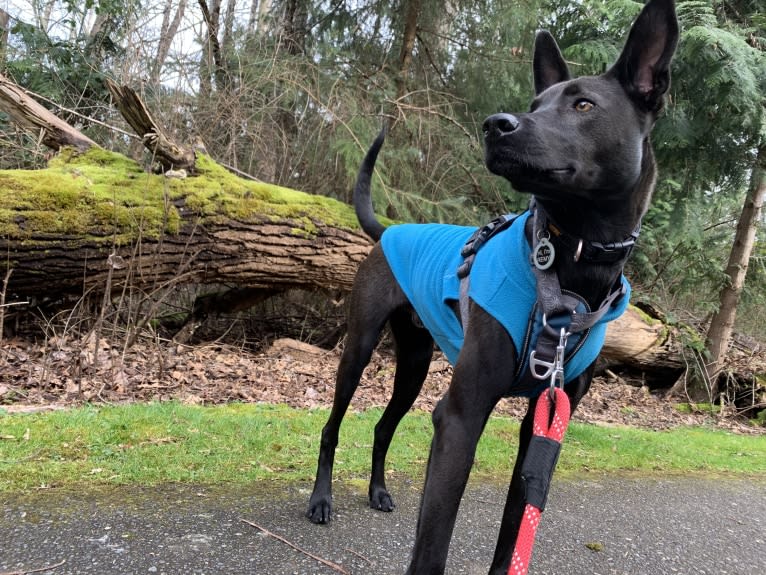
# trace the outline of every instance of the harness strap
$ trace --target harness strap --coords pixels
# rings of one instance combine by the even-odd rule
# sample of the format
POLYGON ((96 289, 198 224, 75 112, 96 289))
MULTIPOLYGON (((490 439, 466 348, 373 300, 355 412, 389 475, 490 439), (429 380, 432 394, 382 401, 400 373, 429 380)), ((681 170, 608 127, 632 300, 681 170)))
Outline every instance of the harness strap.
MULTIPOLYGON (((611 307, 625 292, 619 274, 612 290, 602 302, 597 311, 582 313, 574 313, 580 299, 561 290, 558 275, 553 268, 541 269, 533 265, 533 271, 536 277, 537 295, 537 300, 541 307, 543 313, 549 318, 563 314, 571 315, 570 332, 575 333, 582 332, 592 327, 608 312, 611 307)), ((533 234, 537 239, 538 231, 547 228, 547 218, 541 207, 535 205, 534 216, 533 234)), ((558 337, 557 331, 553 336, 558 337)))
POLYGON ((457 268, 457 276, 460 280, 459 289, 459 311, 464 335, 467 331, 469 318, 469 301, 468 294, 470 286, 470 271, 477 252, 488 240, 509 227, 519 215, 509 214, 497 217, 484 226, 476 230, 464 245, 460 252, 464 262, 457 268))
MULTIPOLYGON (((533 229, 534 244, 532 248, 533 263, 532 267, 536 282, 537 301, 534 314, 542 314, 542 325, 535 345, 529 356, 529 366, 518 373, 518 389, 534 388, 539 381, 548 379, 555 362, 563 328, 566 335, 579 334, 580 340, 574 352, 583 344, 589 333, 590 328, 599 322, 617 300, 626 293, 619 274, 611 291, 595 311, 591 311, 584 300, 576 294, 561 289, 559 278, 554 266, 539 266, 534 260, 538 251, 538 246, 546 244, 545 233, 549 226, 547 216, 541 206, 533 202, 531 208, 534 212, 533 229)), ((519 362, 526 363, 528 358, 522 357, 519 362)))
POLYGON ((526 505, 508 571, 508 575, 527 575, 535 537, 547 499, 550 483, 558 458, 562 441, 568 425, 571 413, 569 398, 561 388, 557 387, 553 391, 556 398, 552 399, 550 390, 544 390, 539 397, 535 411, 533 426, 533 435, 523 463, 521 473, 525 488, 525 497, 526 505), (555 407, 551 418, 551 402, 555 407))

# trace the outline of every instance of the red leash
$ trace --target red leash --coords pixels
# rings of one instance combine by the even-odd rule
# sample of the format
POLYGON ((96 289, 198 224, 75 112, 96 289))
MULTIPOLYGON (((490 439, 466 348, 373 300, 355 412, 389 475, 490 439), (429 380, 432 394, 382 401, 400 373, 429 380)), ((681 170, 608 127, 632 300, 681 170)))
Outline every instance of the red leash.
POLYGON ((527 502, 512 558, 507 575, 527 575, 535 537, 545 505, 550 481, 557 461, 561 443, 568 425, 571 412, 569 398, 559 386, 543 391, 536 406, 533 427, 533 436, 521 471, 527 487, 527 502), (555 403, 553 416, 550 417, 551 403, 555 403), (555 402, 552 397, 555 392, 555 402))

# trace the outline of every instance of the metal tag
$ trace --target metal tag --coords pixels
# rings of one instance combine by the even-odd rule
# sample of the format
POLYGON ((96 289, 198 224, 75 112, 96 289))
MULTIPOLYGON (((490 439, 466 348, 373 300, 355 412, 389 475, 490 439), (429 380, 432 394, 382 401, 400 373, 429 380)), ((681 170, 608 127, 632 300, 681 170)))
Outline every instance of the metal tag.
POLYGON ((533 256, 533 263, 537 269, 543 271, 548 269, 553 265, 555 257, 555 250, 553 246, 547 238, 543 237, 538 242, 535 248, 533 256))

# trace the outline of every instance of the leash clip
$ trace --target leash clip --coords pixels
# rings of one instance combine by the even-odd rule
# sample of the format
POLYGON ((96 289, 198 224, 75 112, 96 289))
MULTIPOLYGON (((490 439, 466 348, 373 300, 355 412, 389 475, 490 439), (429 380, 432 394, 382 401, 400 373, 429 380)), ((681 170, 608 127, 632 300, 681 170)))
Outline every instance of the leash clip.
MULTIPOLYGON (((571 334, 563 327, 560 330, 559 342, 557 346, 553 360, 549 362, 536 357, 536 349, 531 352, 529 358, 529 366, 531 374, 537 379, 542 380, 550 379, 550 387, 552 388, 558 385, 563 388, 564 382, 564 364, 566 347, 568 338, 571 334), (543 367, 544 371, 540 372, 539 369, 543 367)), ((543 314, 543 327, 547 326, 545 314, 543 314)))
POLYGON ((555 389, 557 386, 562 389, 563 389, 565 383, 564 372, 564 368, 565 352, 568 338, 570 334, 564 327, 561 327, 560 334, 559 343, 556 348, 555 356, 552 367, 550 379, 550 389, 549 389, 551 400, 555 400, 555 389))

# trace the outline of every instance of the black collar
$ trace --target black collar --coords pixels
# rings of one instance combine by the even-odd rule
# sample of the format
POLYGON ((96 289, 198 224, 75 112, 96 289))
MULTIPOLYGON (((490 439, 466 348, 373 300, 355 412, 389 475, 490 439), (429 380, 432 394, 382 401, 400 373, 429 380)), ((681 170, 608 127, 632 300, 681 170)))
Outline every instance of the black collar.
MULTIPOLYGON (((556 242, 572 253, 575 262, 584 262, 604 264, 613 264, 626 261, 631 253, 639 236, 641 225, 640 221, 630 236, 620 241, 605 243, 577 238, 569 234, 551 220, 550 216, 543 210, 547 224, 547 229, 554 238, 556 242)), ((542 207, 536 202, 532 202, 531 210, 542 210, 542 207)))

